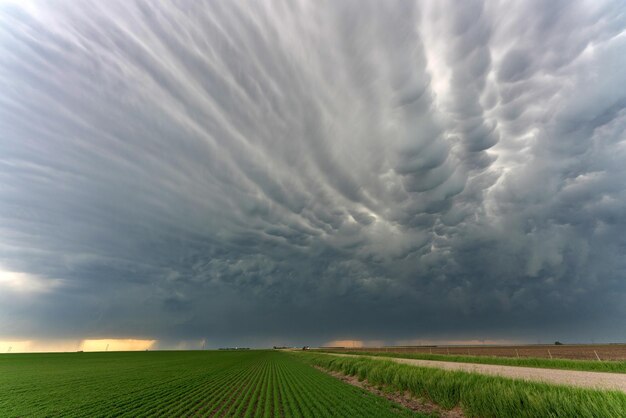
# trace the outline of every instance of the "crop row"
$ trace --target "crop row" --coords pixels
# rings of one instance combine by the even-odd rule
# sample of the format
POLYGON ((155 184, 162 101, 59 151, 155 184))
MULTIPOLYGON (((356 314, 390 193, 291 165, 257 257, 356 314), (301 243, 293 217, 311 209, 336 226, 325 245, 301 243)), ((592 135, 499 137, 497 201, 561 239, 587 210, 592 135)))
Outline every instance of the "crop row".
POLYGON ((333 378, 303 362, 298 356, 272 351, 250 351, 246 352, 187 352, 135 353, 77 353, 57 355, 6 355, 0 357, 0 416, 122 416, 145 417, 149 416, 204 417, 303 417, 358 416, 364 417, 415 416, 412 412, 333 378))

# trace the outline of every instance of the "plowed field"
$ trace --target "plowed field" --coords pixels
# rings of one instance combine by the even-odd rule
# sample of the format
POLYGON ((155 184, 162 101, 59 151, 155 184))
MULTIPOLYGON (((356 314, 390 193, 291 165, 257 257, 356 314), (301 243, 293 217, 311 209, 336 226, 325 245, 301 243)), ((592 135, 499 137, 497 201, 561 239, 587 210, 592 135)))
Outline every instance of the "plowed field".
POLYGON ((626 360, 626 344, 607 344, 605 345, 531 345, 509 346, 426 346, 392 347, 344 348, 335 347, 326 349, 336 349, 342 351, 357 351, 403 353, 438 354, 482 356, 545 358, 554 358, 588 360, 626 360))

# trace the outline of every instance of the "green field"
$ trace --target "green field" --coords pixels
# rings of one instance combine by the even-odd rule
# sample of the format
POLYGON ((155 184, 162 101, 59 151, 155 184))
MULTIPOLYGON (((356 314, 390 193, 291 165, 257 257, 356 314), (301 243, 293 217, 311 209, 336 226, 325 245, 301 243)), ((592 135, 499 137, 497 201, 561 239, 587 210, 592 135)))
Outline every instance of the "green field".
POLYGON ((419 398, 431 401, 444 409, 460 407, 467 417, 609 417, 626 416, 626 395, 620 392, 598 391, 528 382, 497 377, 405 365, 379 359, 340 357, 308 352, 258 351, 204 351, 77 353, 51 354, 0 354, 0 417, 49 417, 151 416, 332 417, 377 417, 422 416, 319 371, 316 367, 354 376, 388 392, 409 392, 419 398))
POLYGON ((626 417, 626 394, 615 391, 601 391, 531 382, 464 372, 456 372, 396 363, 388 360, 359 357, 342 357, 323 354, 307 354, 298 355, 303 359, 313 365, 348 375, 356 376, 361 380, 366 379, 371 385, 382 386, 389 390, 401 392, 407 391, 418 397, 428 399, 445 408, 460 407, 467 416, 476 417, 613 417, 626 417))
POLYGON ((427 360, 470 363, 502 365, 524 367, 531 367, 555 369, 587 371, 619 373, 626 373, 626 361, 598 361, 563 359, 527 358, 495 357, 496 356, 474 356, 456 355, 412 353, 377 352, 342 350, 316 350, 316 351, 328 353, 336 353, 382 357, 403 358, 427 360))
POLYGON ((83 416, 176 416, 309 417, 341 416, 346 417, 382 417, 419 416, 390 402, 331 377, 303 362, 300 357, 288 353, 271 351, 190 351, 186 352, 133 352, 38 354, 0 354, 0 417, 83 416))

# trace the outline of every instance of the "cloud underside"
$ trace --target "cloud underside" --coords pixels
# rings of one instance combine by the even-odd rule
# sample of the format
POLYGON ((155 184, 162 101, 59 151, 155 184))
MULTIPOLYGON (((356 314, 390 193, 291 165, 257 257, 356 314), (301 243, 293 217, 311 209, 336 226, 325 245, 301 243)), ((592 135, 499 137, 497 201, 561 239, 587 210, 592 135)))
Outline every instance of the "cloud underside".
POLYGON ((625 316, 626 180, 626 9, 620 1, 568 2, 431 1, 261 2, 80 2, 0 4, 0 319, 0 336, 165 339, 211 338, 215 340, 308 338, 320 342, 350 338, 377 339, 445 335, 520 337, 560 335, 610 339, 626 330, 613 319, 625 316))

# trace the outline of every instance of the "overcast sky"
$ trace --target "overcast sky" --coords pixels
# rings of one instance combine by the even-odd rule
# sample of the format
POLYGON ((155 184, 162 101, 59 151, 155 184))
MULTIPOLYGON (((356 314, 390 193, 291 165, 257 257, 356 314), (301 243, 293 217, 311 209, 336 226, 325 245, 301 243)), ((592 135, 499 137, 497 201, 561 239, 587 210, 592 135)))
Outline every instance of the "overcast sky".
POLYGON ((349 1, 58 1, 0 1, 0 341, 126 338, 156 340, 161 348, 206 339, 207 345, 321 344, 348 339, 392 343, 445 340, 552 341, 626 341, 626 282, 626 5, 622 0, 554 1, 349 1))

